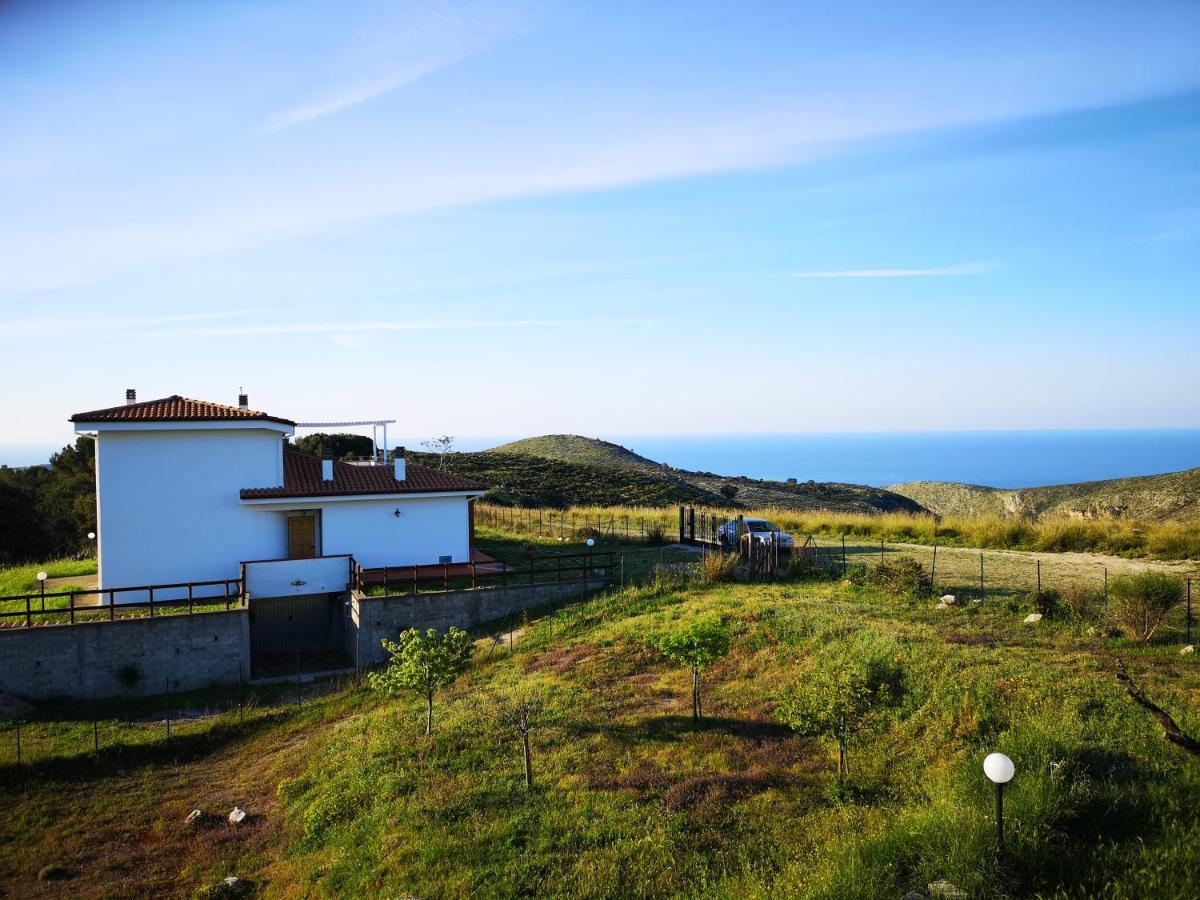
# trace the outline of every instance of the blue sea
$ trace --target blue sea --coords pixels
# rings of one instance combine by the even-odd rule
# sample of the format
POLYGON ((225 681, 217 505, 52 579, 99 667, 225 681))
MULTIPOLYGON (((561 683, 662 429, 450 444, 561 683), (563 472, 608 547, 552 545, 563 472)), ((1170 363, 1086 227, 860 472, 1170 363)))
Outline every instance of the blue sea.
POLYGON ((1200 466, 1200 429, 1181 430, 1025 431, 687 436, 616 436, 607 438, 647 457, 684 469, 761 478, 843 482, 879 486, 917 480, 951 481, 1006 488, 1029 487, 1162 473, 1200 466))
MULTIPOLYGON (((880 486, 914 480, 952 481, 1006 488, 1028 487, 1161 473, 1200 466, 1200 429, 1166 430, 1006 431, 966 432, 702 435, 598 435, 655 460, 685 469, 760 478, 832 481, 880 486)), ((29 465, 46 461, 56 446, 0 445, 0 464, 29 465)), ((481 450, 521 436, 461 438, 457 450, 481 450)), ((418 448, 420 438, 410 438, 407 445, 418 448)))

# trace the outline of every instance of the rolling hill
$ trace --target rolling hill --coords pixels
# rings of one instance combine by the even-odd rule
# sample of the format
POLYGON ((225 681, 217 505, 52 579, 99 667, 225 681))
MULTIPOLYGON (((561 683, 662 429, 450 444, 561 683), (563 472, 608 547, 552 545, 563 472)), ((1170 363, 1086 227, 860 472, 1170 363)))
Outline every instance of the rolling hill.
MULTIPOLYGON (((548 435, 511 442, 483 452, 450 454, 446 463, 451 470, 477 477, 494 486, 489 499, 495 502, 539 506, 592 505, 656 505, 690 504, 719 507, 778 507, 797 510, 826 510, 861 513, 890 512, 923 512, 923 508, 912 500, 883 489, 836 483, 785 483, 677 469, 646 458, 617 444, 577 435, 548 435), (725 495, 731 490, 735 491, 732 500, 725 495)), ((410 453, 415 460, 429 464, 436 458, 410 453)))
POLYGON ((962 516, 996 515, 1009 518, 1074 518, 1078 519, 1127 518, 1145 521, 1200 521, 1200 467, 1180 472, 1073 484, 1021 489, 1003 489, 947 482, 913 482, 888 486, 888 490, 907 497, 936 514, 962 516))

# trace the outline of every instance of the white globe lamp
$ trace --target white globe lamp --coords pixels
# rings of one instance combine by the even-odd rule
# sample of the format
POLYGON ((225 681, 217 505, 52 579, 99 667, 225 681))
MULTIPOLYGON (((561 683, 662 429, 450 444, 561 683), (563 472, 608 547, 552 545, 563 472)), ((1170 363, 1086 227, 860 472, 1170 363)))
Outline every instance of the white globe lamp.
POLYGON ((996 785, 996 852, 998 857, 1003 854, 1004 846, 1003 813, 1003 792, 1005 785, 1011 782, 1015 774, 1015 767, 1011 759, 1003 753, 995 752, 988 755, 983 762, 983 769, 986 777, 996 785))

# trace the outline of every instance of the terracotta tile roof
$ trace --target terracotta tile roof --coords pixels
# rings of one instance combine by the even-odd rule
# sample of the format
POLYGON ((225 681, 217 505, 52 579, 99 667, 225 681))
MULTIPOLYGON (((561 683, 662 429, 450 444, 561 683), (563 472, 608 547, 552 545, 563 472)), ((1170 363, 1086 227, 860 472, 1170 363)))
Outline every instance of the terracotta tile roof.
POLYGON ((322 460, 316 456, 284 448, 284 483, 283 487, 243 488, 240 492, 241 499, 263 499, 320 496, 370 495, 485 490, 487 486, 468 478, 408 463, 406 467, 406 479, 402 482, 396 482, 392 465, 355 465, 338 461, 334 461, 334 476, 332 481, 324 481, 321 476, 322 460))
POLYGON ((172 395, 164 398, 74 414, 69 420, 76 423, 105 422, 154 422, 248 420, 268 421, 288 425, 295 425, 294 421, 269 415, 263 412, 172 395))

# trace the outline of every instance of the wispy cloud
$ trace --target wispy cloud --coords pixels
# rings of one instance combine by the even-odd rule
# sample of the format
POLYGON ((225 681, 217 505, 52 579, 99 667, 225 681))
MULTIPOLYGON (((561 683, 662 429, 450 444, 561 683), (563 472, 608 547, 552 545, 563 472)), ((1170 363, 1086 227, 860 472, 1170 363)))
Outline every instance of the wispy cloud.
POLYGON ((402 4, 390 10, 386 21, 370 21, 355 37, 344 45, 331 82, 287 109, 266 117, 259 130, 260 135, 275 132, 332 115, 412 84, 433 73, 477 55, 525 30, 524 17, 518 7, 484 9, 473 3, 443 4, 423 2, 402 4))
POLYGON ((962 276, 986 273, 994 270, 995 266, 989 263, 971 262, 937 267, 917 268, 888 268, 802 272, 794 273, 793 277, 805 279, 845 279, 850 278, 875 279, 922 277, 962 276))
POLYGON ((343 320, 303 323, 268 323, 253 325, 205 326, 127 331, 110 334, 113 338, 212 337, 270 336, 314 334, 329 335, 340 341, 353 340, 352 334, 377 333, 485 330, 523 328, 588 327, 615 327, 654 324, 656 320, 645 318, 619 318, 546 319, 476 319, 417 321, 378 321, 348 322, 343 320))
POLYGON ((180 324, 247 317, 260 314, 262 310, 245 309, 243 310, 216 311, 131 317, 123 316, 101 317, 77 317, 63 316, 30 318, 7 321, 0 321, 0 336, 32 336, 44 334, 63 335, 73 333, 93 334, 110 332, 114 330, 147 329, 180 324))

